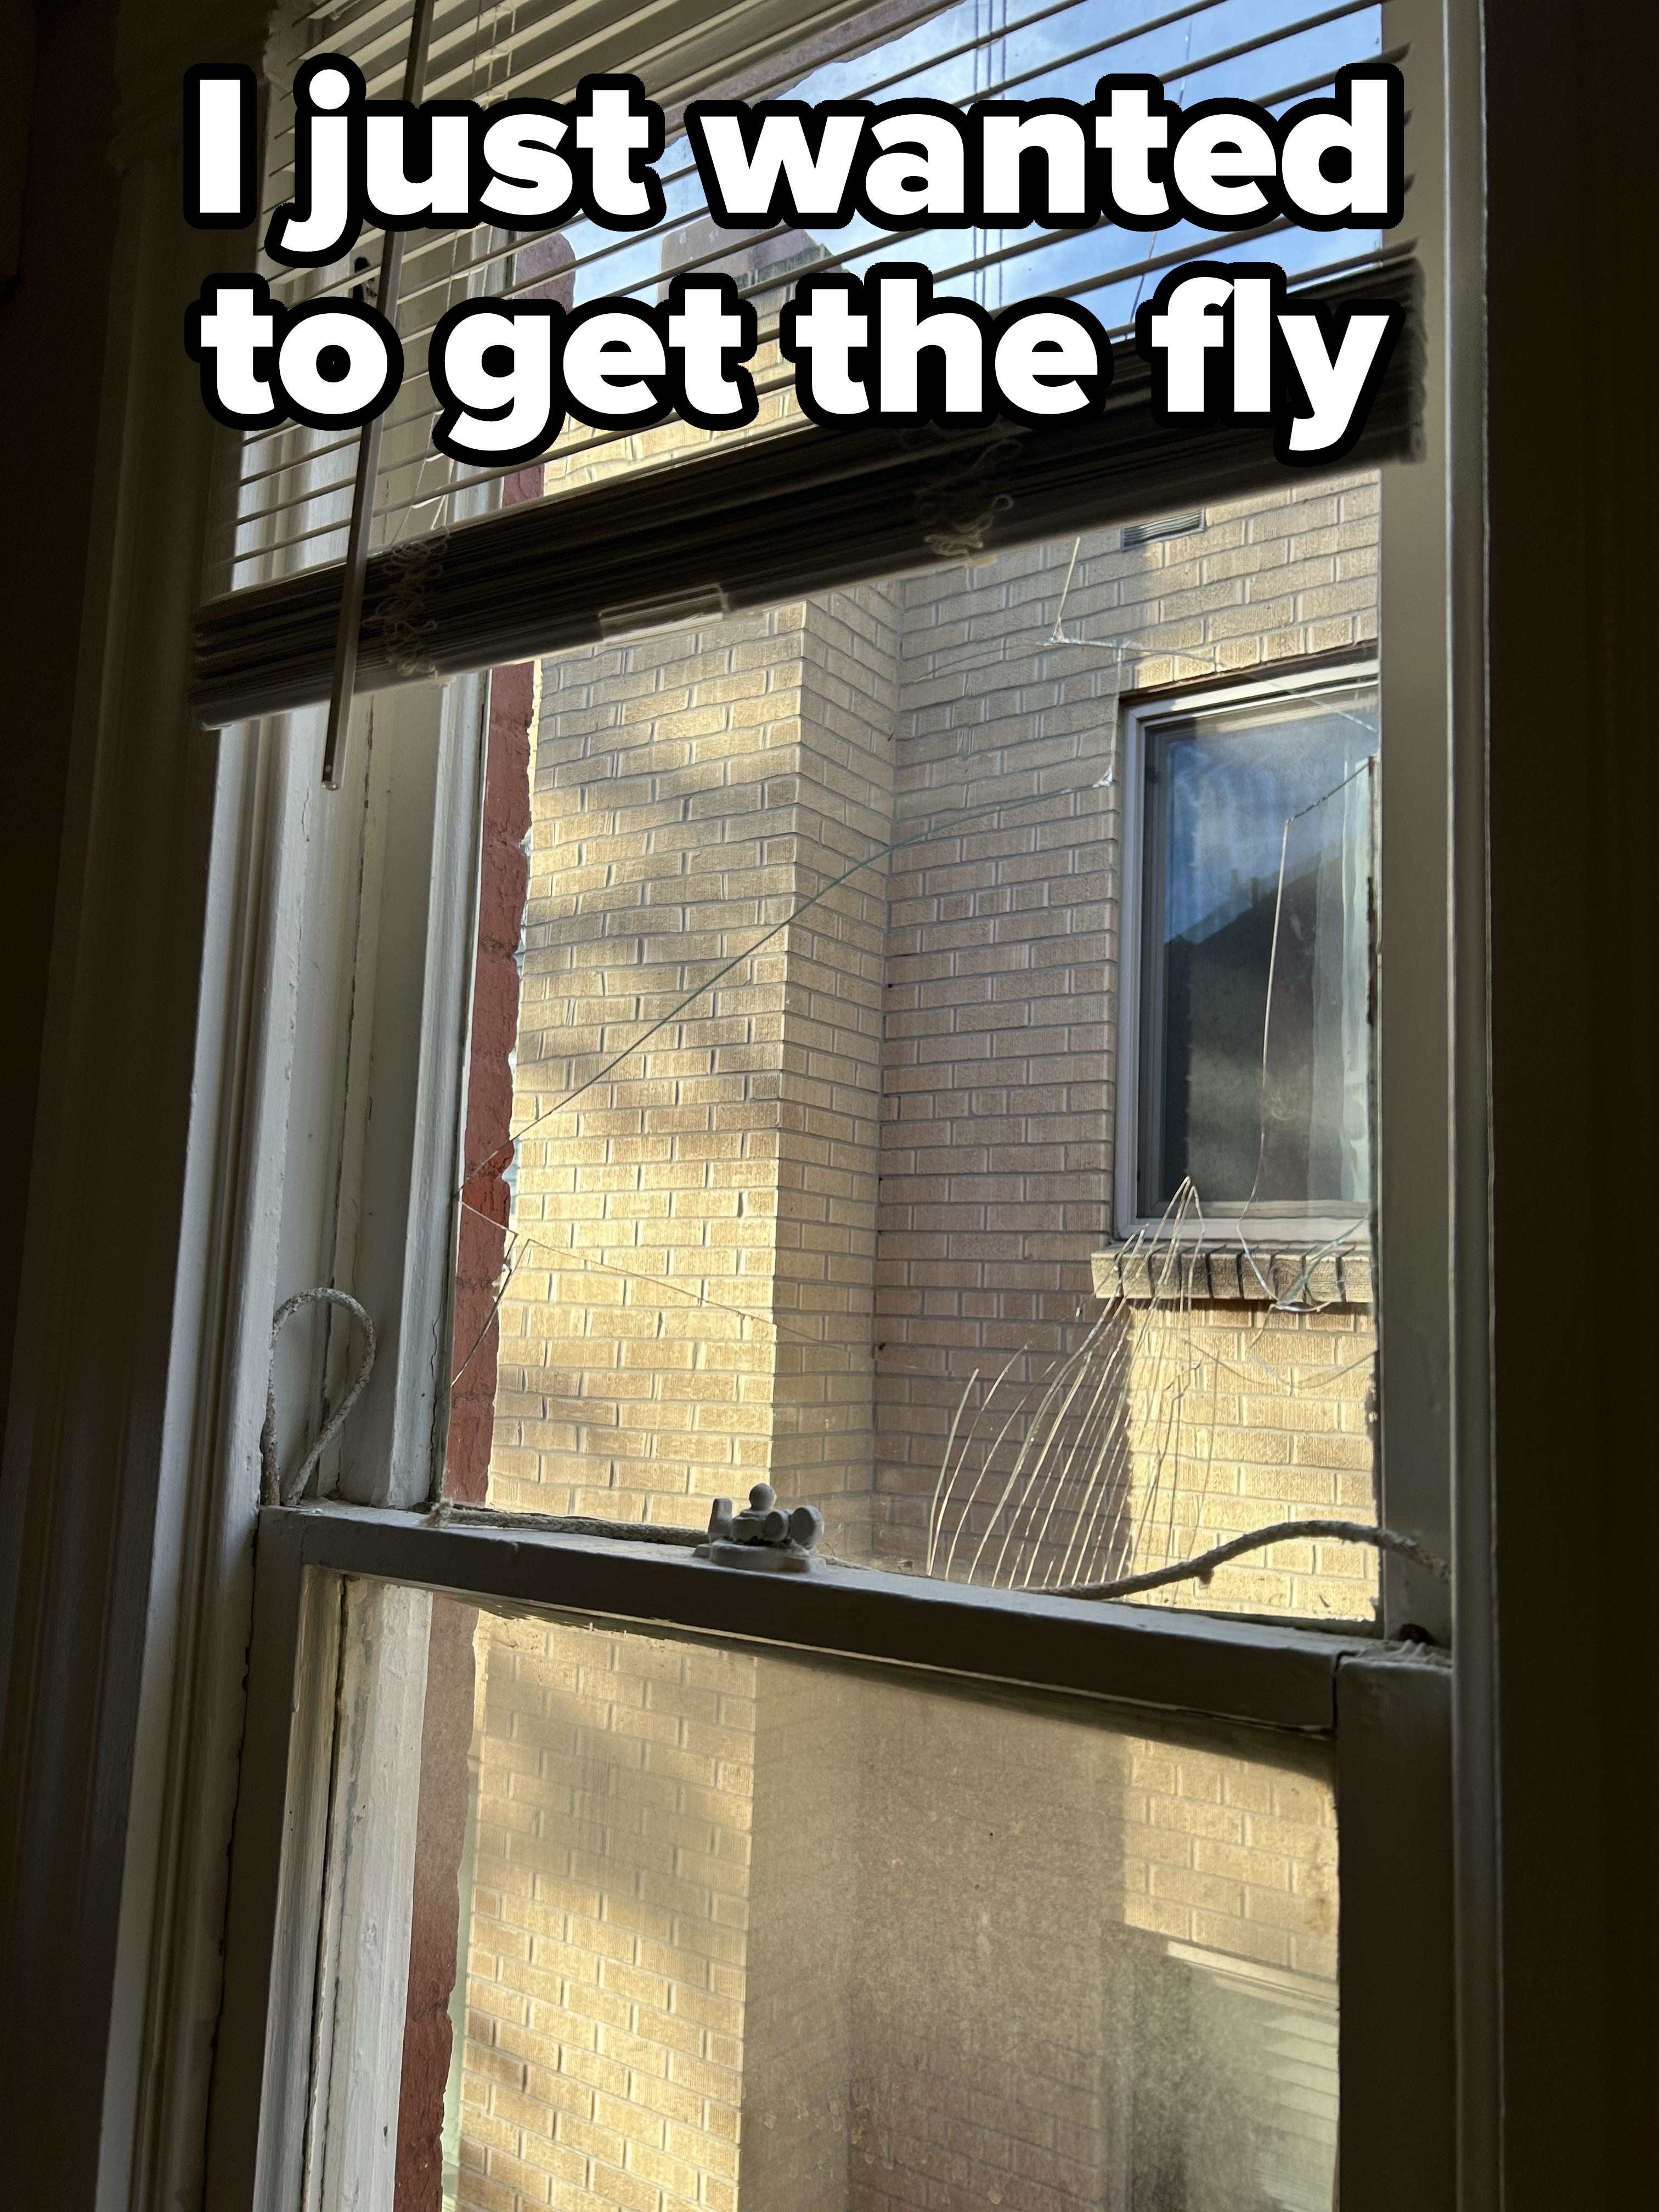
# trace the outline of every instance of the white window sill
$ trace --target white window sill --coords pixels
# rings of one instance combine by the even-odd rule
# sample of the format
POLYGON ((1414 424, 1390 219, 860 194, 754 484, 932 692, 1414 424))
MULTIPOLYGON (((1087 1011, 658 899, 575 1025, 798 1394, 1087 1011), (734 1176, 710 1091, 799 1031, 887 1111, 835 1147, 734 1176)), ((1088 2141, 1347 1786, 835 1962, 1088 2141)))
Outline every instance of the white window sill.
POLYGON ((1168 1246, 1150 1251, 1142 1244, 1122 1243, 1092 1255, 1093 1285, 1097 1297, 1121 1296, 1130 1303, 1252 1304, 1370 1309, 1373 1302, 1372 1266, 1369 1250, 1325 1250, 1325 1239, 1250 1239, 1248 1255, 1235 1237, 1224 1245, 1208 1243, 1173 1251, 1168 1246))

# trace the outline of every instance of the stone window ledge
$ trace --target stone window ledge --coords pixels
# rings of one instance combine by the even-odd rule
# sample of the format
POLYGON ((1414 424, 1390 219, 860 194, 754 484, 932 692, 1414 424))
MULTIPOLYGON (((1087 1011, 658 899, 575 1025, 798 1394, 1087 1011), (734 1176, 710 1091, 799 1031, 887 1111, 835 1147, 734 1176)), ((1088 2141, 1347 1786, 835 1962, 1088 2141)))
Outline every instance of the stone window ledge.
POLYGON ((1248 1258, 1234 1243, 1224 1249, 1150 1252, 1143 1246, 1119 1245, 1092 1255, 1093 1285, 1097 1297, 1121 1296, 1130 1304, 1175 1303, 1185 1297, 1197 1304, 1271 1304, 1284 1300, 1322 1308, 1370 1309, 1373 1300, 1371 1258, 1368 1251, 1321 1252, 1320 1245, 1289 1246, 1277 1241, 1270 1247, 1253 1247, 1248 1258))

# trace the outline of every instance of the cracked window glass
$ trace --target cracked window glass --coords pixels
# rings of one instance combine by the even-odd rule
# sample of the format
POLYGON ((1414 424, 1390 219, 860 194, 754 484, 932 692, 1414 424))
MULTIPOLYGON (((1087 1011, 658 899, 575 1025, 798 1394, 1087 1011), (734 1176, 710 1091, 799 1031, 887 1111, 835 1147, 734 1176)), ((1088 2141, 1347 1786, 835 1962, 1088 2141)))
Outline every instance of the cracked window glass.
POLYGON ((494 674, 445 1490, 455 1510, 533 1513, 696 1541, 719 1500, 822 1516, 816 1558, 985 1583, 1319 1619, 1369 1619, 1377 1585, 1371 1215, 1377 480, 1356 473, 796 600, 629 635, 494 674))

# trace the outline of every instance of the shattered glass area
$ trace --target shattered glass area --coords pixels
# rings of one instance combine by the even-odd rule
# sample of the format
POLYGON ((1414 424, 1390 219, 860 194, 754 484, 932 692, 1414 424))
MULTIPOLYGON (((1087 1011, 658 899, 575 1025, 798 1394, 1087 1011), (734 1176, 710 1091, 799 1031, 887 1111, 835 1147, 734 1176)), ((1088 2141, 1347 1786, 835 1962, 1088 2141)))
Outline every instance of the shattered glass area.
POLYGON ((1352 1620, 1373 1611, 1376 1553, 1323 1529, 1376 1523, 1371 1023, 1376 851, 1376 479, 1291 489, 586 649, 497 678, 455 1325, 448 1494, 504 1510, 694 1525, 760 1480, 823 1512, 833 1555, 919 1573, 1050 1590, 1143 1577, 1262 1528, 1318 1522, 1145 1595, 1149 1601, 1352 1620))

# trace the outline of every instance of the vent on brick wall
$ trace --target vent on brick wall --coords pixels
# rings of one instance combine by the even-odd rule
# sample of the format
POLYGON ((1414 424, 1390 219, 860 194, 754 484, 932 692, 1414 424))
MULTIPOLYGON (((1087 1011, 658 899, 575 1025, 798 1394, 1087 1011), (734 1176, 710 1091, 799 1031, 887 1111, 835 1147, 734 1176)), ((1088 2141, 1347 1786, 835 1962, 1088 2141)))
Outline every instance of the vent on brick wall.
POLYGON ((1200 507, 1151 521, 1127 525, 1122 531, 1121 542, 1123 548, 1127 549, 1154 541, 1180 538, 1199 532, 1203 526, 1204 513, 1200 507))

